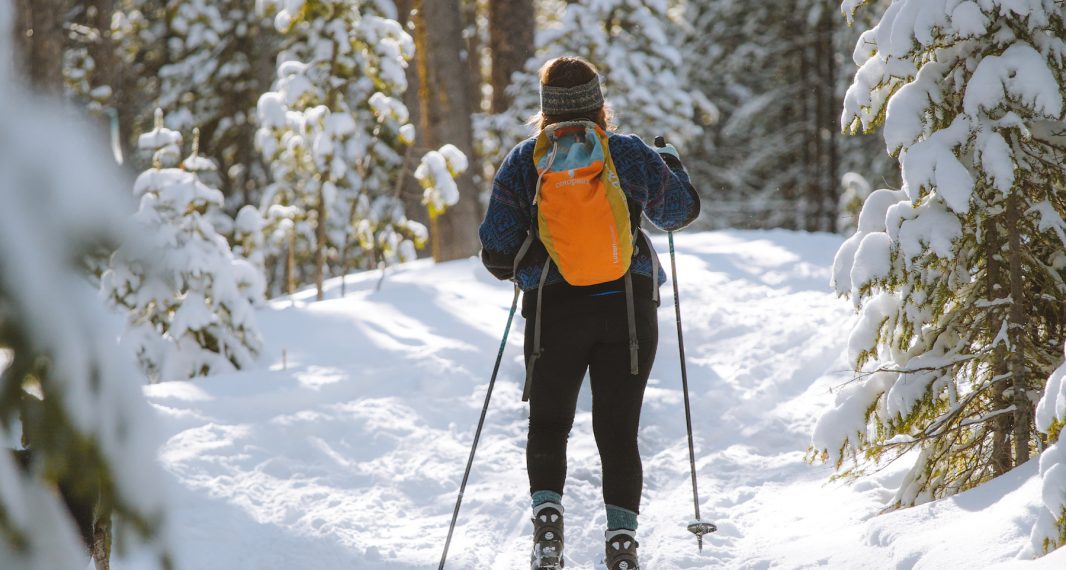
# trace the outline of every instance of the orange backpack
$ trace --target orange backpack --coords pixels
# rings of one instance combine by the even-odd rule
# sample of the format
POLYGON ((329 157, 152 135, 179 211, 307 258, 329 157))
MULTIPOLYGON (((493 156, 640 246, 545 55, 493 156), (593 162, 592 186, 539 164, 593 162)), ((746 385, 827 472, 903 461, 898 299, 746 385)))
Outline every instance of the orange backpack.
MULTIPOLYGON (((522 400, 528 402, 536 363, 542 354, 540 313, 543 303, 543 291, 550 266, 554 263, 570 285, 585 286, 606 283, 625 277, 625 293, 629 336, 630 374, 638 374, 638 346, 630 264, 635 251, 639 224, 631 223, 629 205, 610 154, 607 133, 595 123, 588 121, 572 121, 549 125, 536 138, 533 161, 539 175, 533 205, 537 212, 537 236, 549 254, 541 272, 534 323, 533 350, 527 361, 526 379, 522 400)), ((535 237, 531 232, 515 260, 515 271, 535 237)), ((653 276, 659 275, 656 255, 651 251, 653 276)), ((653 298, 658 302, 657 282, 653 288, 653 298)))
POLYGON ((588 121, 574 121, 549 125, 537 137, 533 159, 538 172, 538 183, 533 204, 537 207, 537 222, 540 240, 565 280, 572 285, 583 286, 599 284, 619 279, 628 272, 634 248, 634 240, 628 204, 609 151, 607 134, 600 126, 588 121))

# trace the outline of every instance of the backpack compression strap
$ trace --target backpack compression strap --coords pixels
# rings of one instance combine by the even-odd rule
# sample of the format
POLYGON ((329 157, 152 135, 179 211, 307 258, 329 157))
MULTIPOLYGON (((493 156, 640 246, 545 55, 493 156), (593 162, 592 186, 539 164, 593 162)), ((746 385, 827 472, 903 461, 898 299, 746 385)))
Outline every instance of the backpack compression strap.
MULTIPOLYGON (((523 390, 522 402, 529 400, 534 369, 536 362, 540 357, 543 351, 541 343, 541 313, 543 288, 547 278, 552 261, 549 255, 545 261, 537 291, 537 303, 534 324, 534 349, 527 365, 526 377, 523 390)), ((553 138, 553 145, 546 168, 539 173, 533 204, 534 209, 536 207, 540 198, 540 191, 545 172, 549 172, 558 152, 558 141, 553 138)), ((526 241, 531 243, 534 231, 531 226, 530 234, 526 241)), ((523 248, 529 249, 524 243, 523 248)), ((516 262, 516 276, 517 274, 517 260, 516 262)))
POLYGON ((534 370, 537 360, 541 357, 543 350, 541 343, 541 318, 542 298, 543 288, 552 262, 550 256, 545 262, 538 287, 537 294, 537 301, 534 320, 534 349, 530 357, 527 367, 526 377, 523 392, 522 401, 525 402, 529 400, 534 370))
POLYGON ((639 371, 638 360, 638 345, 635 316, 635 311, 632 280, 632 271, 628 270, 625 275, 625 290, 627 314, 627 319, 629 339, 630 365, 630 373, 635 376, 639 371))

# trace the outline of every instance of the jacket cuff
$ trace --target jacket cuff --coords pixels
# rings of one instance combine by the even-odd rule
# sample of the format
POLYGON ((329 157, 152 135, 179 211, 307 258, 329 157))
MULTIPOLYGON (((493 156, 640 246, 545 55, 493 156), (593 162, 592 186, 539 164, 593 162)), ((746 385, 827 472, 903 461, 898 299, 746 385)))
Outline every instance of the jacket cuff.
POLYGON ((494 252, 483 248, 481 251, 481 261, 488 271, 496 278, 502 280, 509 280, 514 278, 514 270, 513 266, 515 254, 506 254, 494 252))

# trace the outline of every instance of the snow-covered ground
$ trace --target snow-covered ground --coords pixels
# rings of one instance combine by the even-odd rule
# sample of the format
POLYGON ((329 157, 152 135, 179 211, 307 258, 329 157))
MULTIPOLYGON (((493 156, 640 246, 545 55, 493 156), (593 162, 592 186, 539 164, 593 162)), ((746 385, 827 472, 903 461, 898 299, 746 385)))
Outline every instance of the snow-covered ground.
MULTIPOLYGON (((496 282, 473 259, 437 265, 421 261, 394 268, 377 291, 378 272, 348 277, 348 294, 341 299, 339 280, 330 283, 328 300, 314 303, 311 291, 273 304, 258 315, 266 342, 261 369, 187 382, 164 383, 146 388, 167 439, 160 453, 173 491, 175 533, 183 569, 435 569, 511 298, 510 284, 496 282)), ((684 526, 693 516, 672 299, 669 287, 663 288, 659 351, 643 413, 640 442, 645 462, 645 488, 639 534, 643 566, 655 570, 690 568, 1066 568, 1066 551, 1035 562, 1015 560, 1027 541, 1040 497, 1035 463, 956 498, 877 516, 902 473, 897 465, 859 483, 827 483, 831 469, 803 462, 816 416, 833 401, 830 390, 850 378, 843 354, 854 311, 828 290, 830 267, 840 236, 738 231, 676 236, 703 516, 720 526, 700 554, 684 526)), ((530 525, 524 459, 526 409, 520 400, 522 327, 520 317, 513 328, 449 557, 448 568, 512 570, 527 567, 530 525)), ((572 437, 566 495, 568 568, 593 568, 602 555, 603 511, 600 496, 600 469, 591 431, 590 399, 586 385, 572 437)), ((135 559, 113 565, 117 569, 137 567, 135 559)), ((656 246, 666 252, 665 235, 656 246)))

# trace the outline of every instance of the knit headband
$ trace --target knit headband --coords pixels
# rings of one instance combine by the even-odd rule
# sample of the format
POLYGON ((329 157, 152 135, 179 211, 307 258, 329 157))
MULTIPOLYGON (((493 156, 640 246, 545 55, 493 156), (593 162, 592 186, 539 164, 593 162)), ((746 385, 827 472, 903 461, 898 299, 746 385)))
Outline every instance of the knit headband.
POLYGON ((585 84, 571 87, 560 87, 541 85, 540 89, 542 113, 546 115, 556 115, 580 113, 596 110, 605 105, 598 77, 594 78, 585 84))

